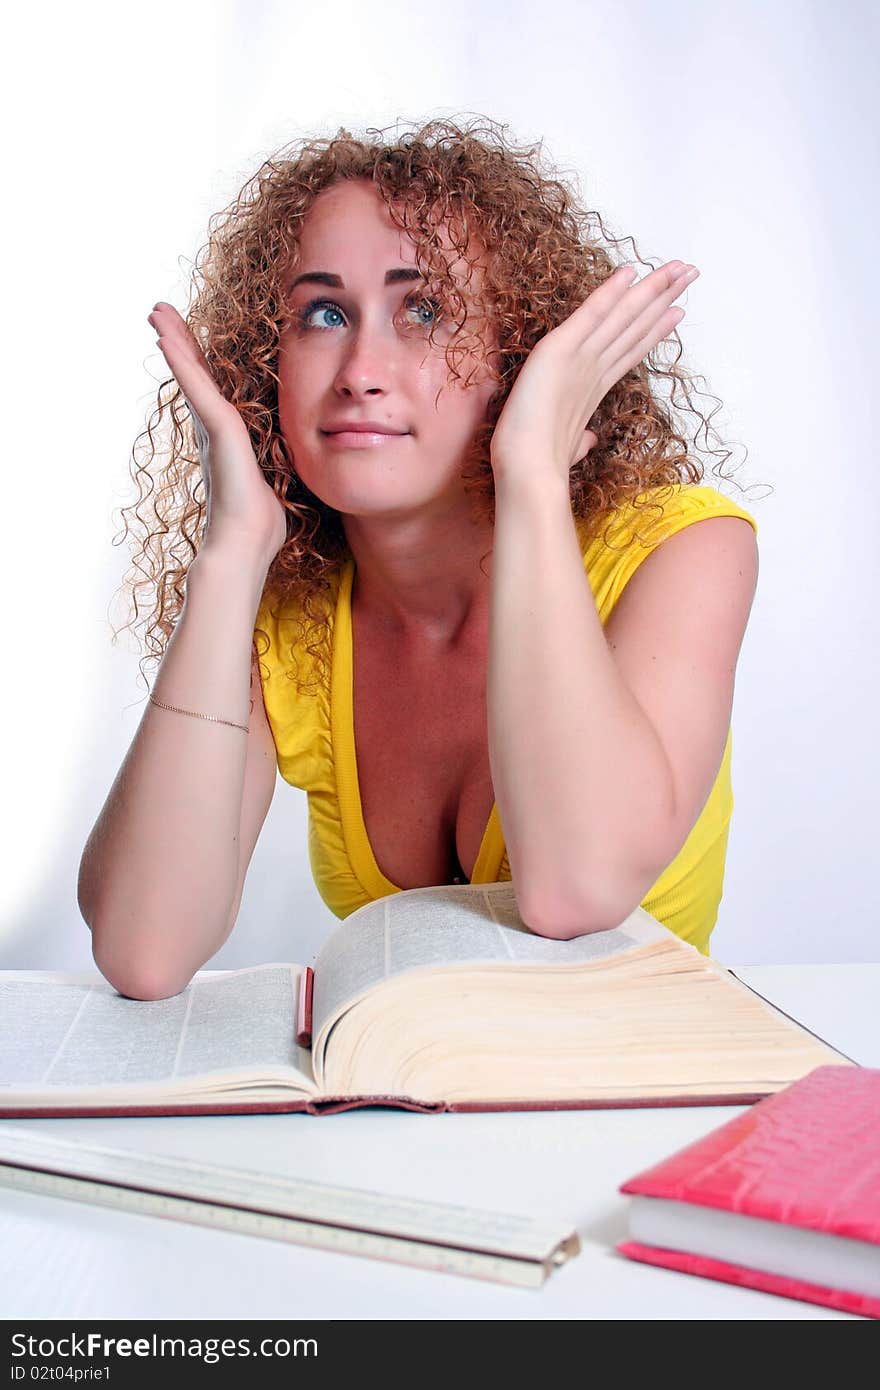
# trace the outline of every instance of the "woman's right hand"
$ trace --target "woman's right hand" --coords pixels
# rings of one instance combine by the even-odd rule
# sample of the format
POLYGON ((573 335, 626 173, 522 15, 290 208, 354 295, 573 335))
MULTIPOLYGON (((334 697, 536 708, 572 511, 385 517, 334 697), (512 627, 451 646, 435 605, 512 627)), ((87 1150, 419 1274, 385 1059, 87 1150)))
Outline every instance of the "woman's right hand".
POLYGON ((176 308, 165 302, 157 302, 149 318, 168 366, 181 389, 193 419, 207 501, 207 518, 202 545, 237 548, 252 547, 255 554, 271 562, 286 540, 286 511, 259 469, 246 424, 236 407, 224 397, 192 332, 176 308))

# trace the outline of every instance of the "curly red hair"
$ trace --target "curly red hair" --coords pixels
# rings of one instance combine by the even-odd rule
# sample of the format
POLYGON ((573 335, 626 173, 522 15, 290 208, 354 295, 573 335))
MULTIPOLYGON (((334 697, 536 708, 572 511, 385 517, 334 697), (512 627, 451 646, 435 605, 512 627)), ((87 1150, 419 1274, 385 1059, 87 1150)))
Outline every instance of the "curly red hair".
MULTIPOLYGON (((221 389, 246 420, 257 462, 287 512, 287 539, 268 570, 264 595, 278 605, 295 604, 306 646, 324 677, 329 579, 349 554, 340 516, 300 481, 278 422, 276 364, 281 335, 288 320, 286 285, 298 255, 298 234, 317 194, 344 179, 371 179, 395 223, 414 241, 417 267, 430 279, 431 293, 457 312, 455 333, 445 352, 451 376, 459 378, 455 358, 485 346, 468 329, 468 315, 437 231, 444 226, 456 253, 473 266, 472 231, 491 253, 484 283, 500 350, 497 387, 461 470, 478 517, 495 519, 490 446, 494 426, 526 357, 537 341, 568 317, 621 263, 605 248, 625 240, 609 236, 599 213, 583 209, 574 190, 545 161, 541 145, 518 147, 505 137, 506 127, 480 117, 467 124, 435 119, 386 143, 380 130, 295 141, 264 162, 227 209, 210 219, 208 240, 195 259, 190 307, 185 316, 221 389)), ((679 406, 700 418, 708 441, 710 422, 692 404, 693 377, 680 365, 681 340, 675 331, 611 388, 588 423, 599 442, 570 472, 570 502, 582 537, 607 536, 622 505, 662 511, 661 503, 640 494, 703 480, 703 467, 691 454, 672 411, 679 406), (669 338, 679 349, 670 363, 660 361, 669 338), (670 383, 669 402, 662 400, 660 382, 670 383)), ((183 395, 173 377, 160 383, 156 409, 131 451, 139 498, 122 512, 126 535, 140 531, 140 546, 120 592, 130 595, 129 627, 144 628, 142 661, 160 661, 183 604, 186 572, 199 547, 207 509, 195 434, 183 395)), ((634 261, 648 267, 630 236, 634 261)), ((723 449, 719 471, 732 452, 723 449)))

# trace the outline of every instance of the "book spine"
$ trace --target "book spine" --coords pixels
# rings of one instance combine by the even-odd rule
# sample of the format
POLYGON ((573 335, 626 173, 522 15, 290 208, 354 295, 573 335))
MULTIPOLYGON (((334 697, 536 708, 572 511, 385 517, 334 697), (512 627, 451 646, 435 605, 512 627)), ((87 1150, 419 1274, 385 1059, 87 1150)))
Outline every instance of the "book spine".
POLYGON ((750 1105, 764 1098, 767 1092, 718 1095, 652 1097, 648 1099, 606 1097, 577 1100, 458 1102, 426 1101, 389 1095, 304 1097, 277 1101, 253 1101, 225 1098, 208 1102, 178 1102, 166 1100, 151 1103, 49 1102, 37 1105, 0 1104, 0 1119, 174 1115, 268 1114, 301 1112, 315 1115, 330 1114, 347 1109, 378 1106, 404 1109, 421 1113, 486 1113, 490 1112, 649 1108, 750 1105))
POLYGON ((151 1103, 104 1103, 87 1101, 80 1103, 52 1103, 24 1106, 8 1105, 0 1107, 0 1119, 85 1118, 103 1118, 196 1115, 264 1114, 307 1112, 311 1103, 305 1098, 277 1101, 242 1101, 227 1099, 208 1102, 176 1102, 162 1101, 151 1103))
POLYGON ((682 1251, 645 1245, 639 1242, 625 1241, 616 1246, 617 1251, 628 1258, 683 1273, 711 1279, 793 1299, 819 1304, 842 1312, 870 1318, 880 1318, 880 1299, 864 1294, 817 1285, 786 1276, 778 1275, 682 1251))
POLYGON ((378 1106, 401 1109, 426 1114, 443 1113, 448 1107, 442 1102, 421 1102, 408 1097, 377 1095, 373 1096, 345 1096, 252 1101, 227 1098, 208 1102, 189 1102, 121 1103, 105 1104, 88 1102, 71 1104, 48 1104, 28 1107, 11 1105, 0 1108, 0 1119, 83 1118, 194 1115, 279 1114, 300 1113, 319 1116, 355 1108, 378 1106))
POLYGON ((666 1095, 647 1097, 624 1097, 610 1096, 546 1101, 532 1100, 476 1102, 450 1102, 447 1107, 449 1112, 474 1113, 513 1111, 577 1110, 582 1109, 621 1109, 752 1105, 766 1098, 767 1090, 739 1093, 666 1095))
POLYGON ((310 1047, 312 1031, 312 1008, 314 981, 314 973, 311 967, 306 966, 301 977, 296 1020, 296 1043, 302 1047, 310 1047))

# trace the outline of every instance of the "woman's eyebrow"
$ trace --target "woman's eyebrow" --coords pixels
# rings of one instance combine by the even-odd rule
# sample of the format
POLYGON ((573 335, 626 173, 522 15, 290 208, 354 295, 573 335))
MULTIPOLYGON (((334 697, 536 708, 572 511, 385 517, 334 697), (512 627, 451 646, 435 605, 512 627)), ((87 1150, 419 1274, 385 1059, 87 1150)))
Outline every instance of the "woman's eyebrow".
MULTIPOLYGON (((345 288, 342 278, 336 274, 320 271, 302 273, 294 279, 290 286, 291 290, 302 283, 315 283, 337 288, 345 288)), ((385 286, 399 282, 419 280, 423 278, 421 273, 417 269, 410 267, 398 267, 386 271, 384 280, 385 286)))

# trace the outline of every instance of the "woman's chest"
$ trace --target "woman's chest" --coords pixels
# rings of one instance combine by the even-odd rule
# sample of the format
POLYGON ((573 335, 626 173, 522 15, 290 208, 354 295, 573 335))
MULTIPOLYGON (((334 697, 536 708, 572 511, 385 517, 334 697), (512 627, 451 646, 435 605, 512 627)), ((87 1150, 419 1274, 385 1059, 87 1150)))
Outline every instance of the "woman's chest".
POLYGON ((486 644, 479 642, 453 657, 423 655, 406 658, 383 642, 356 642, 353 689, 354 734, 360 798, 365 828, 375 859, 383 875, 400 888, 420 887, 471 877, 495 799, 488 756, 486 708, 486 644))

